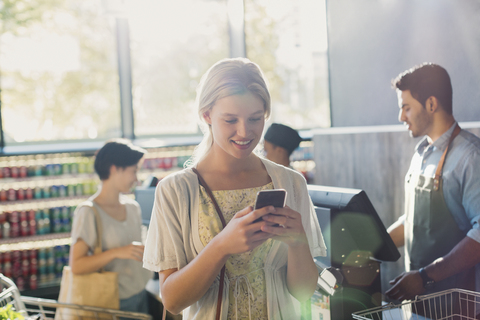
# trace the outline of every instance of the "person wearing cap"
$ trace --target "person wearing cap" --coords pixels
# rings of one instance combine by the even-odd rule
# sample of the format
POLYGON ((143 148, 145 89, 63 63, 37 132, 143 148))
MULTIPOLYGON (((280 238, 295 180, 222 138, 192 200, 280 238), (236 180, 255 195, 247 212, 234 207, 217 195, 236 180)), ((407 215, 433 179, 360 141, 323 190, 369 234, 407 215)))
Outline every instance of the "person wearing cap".
POLYGON ((302 140, 297 131, 288 126, 281 124, 277 123, 273 123, 269 128, 265 134, 264 139, 264 144, 265 156, 267 159, 290 168, 290 157, 293 152, 299 145, 302 140))

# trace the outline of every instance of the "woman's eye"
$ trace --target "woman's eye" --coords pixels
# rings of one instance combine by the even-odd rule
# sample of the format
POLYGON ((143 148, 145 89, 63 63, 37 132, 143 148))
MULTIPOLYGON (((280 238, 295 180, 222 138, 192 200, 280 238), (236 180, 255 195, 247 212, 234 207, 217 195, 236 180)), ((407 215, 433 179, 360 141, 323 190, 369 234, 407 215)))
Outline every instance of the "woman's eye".
POLYGON ((257 121, 260 121, 264 118, 261 117, 259 118, 253 118, 249 120, 252 121, 254 122, 257 121))
POLYGON ((236 123, 236 119, 232 119, 234 120, 225 120, 227 123, 232 124, 236 123))

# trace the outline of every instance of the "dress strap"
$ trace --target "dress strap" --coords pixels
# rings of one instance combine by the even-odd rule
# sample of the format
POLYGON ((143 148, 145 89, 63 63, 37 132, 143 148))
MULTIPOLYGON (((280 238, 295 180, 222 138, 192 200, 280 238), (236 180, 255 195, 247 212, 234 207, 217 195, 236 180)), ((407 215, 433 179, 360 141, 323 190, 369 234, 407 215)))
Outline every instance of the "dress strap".
POLYGON ((242 275, 238 277, 237 276, 235 283, 235 288, 234 295, 235 301, 236 319, 238 320, 238 298, 240 294, 240 281, 243 279, 247 287, 248 301, 249 319, 253 319, 251 317, 251 304, 250 300, 254 300, 255 299, 251 285, 246 275, 242 275))

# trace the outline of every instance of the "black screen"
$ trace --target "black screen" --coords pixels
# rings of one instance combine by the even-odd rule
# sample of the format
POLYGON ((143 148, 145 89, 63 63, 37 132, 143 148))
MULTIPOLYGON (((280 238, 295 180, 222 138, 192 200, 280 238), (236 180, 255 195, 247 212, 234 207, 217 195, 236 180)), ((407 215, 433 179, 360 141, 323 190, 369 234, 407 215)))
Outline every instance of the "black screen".
POLYGON ((395 261, 400 258, 400 254, 384 226, 368 197, 363 190, 309 185, 308 187, 310 196, 315 206, 322 208, 329 208, 331 215, 328 230, 321 230, 327 233, 331 243, 330 257, 333 264, 339 264, 346 260, 351 253, 357 251, 370 252, 372 258, 384 261, 395 261))

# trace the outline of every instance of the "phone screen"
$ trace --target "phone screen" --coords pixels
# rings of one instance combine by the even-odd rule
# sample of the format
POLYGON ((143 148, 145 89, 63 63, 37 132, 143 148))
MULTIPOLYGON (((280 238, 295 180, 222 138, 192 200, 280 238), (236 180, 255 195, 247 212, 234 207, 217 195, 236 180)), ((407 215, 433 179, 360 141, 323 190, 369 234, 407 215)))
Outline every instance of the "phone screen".
POLYGON ((255 209, 258 209, 270 205, 276 207, 284 207, 286 198, 286 190, 282 189, 273 189, 269 190, 263 190, 258 192, 256 198, 255 209))

